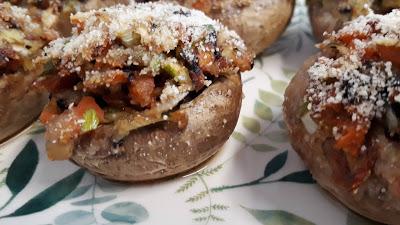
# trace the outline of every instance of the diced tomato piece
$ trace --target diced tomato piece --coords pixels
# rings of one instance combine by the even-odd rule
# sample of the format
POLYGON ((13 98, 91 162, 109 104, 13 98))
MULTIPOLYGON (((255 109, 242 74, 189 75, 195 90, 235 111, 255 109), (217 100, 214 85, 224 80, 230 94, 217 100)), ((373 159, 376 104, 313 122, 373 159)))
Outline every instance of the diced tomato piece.
POLYGON ((118 71, 112 71, 102 72, 102 73, 99 78, 93 79, 88 79, 83 81, 84 86, 89 90, 95 90, 99 88, 100 87, 101 88, 105 86, 107 87, 111 86, 115 86, 121 84, 128 83, 128 75, 122 71, 116 70, 118 71))
POLYGON ((127 83, 128 81, 128 77, 124 74, 126 73, 120 73, 116 74, 111 78, 109 83, 112 85, 118 85, 116 84, 127 83))
POLYGON ((93 97, 85 96, 84 96, 79 103, 73 110, 76 115, 81 118, 87 110, 91 109, 95 110, 98 117, 100 121, 104 121, 104 112, 96 102, 94 98, 93 97))
POLYGON ((130 97, 134 104, 138 104, 142 107, 149 107, 155 100, 153 93, 155 89, 155 86, 154 77, 149 75, 136 75, 131 81, 131 83, 129 89, 130 97))
POLYGON ((63 90, 70 89, 80 81, 79 77, 75 75, 70 75, 66 76, 62 76, 64 77, 56 76, 50 76, 42 80, 35 82, 35 86, 39 88, 44 88, 48 91, 52 93, 56 93, 63 90))
POLYGON ((362 40, 366 40, 368 37, 369 36, 363 33, 353 33, 351 34, 344 34, 338 38, 338 40, 344 43, 350 47, 354 47, 354 45, 353 41, 356 39, 362 40))
POLYGON ((379 60, 380 57, 376 50, 377 49, 371 48, 367 48, 366 47, 365 52, 363 56, 363 59, 368 60, 375 60, 373 61, 379 60))
POLYGON ((253 54, 247 53, 242 53, 242 55, 238 56, 235 57, 234 62, 237 66, 238 65, 240 71, 243 72, 249 70, 251 70, 253 67, 253 58, 254 58, 253 54))
POLYGON ((353 157, 356 157, 360 153, 361 148, 365 141, 365 137, 368 131, 368 125, 364 124, 359 121, 352 121, 351 117, 352 113, 347 111, 342 104, 331 104, 327 105, 321 115, 321 119, 324 124, 331 128, 334 127, 345 128, 341 131, 342 135, 335 145, 335 148, 342 150, 349 154, 353 157))
POLYGON ((52 99, 43 110, 39 118, 40 122, 44 124, 46 124, 54 118, 60 113, 58 108, 57 105, 56 101, 52 99))
POLYGON ((398 68, 400 68, 400 47, 388 46, 378 45, 377 47, 378 53, 381 59, 385 61, 390 61, 398 68))
POLYGON ((198 63, 201 69, 204 70, 208 68, 214 61, 214 57, 213 53, 209 52, 201 51, 199 51, 197 55, 199 60, 198 63))
POLYGON ((357 124, 356 124, 352 126, 350 125, 346 125, 346 129, 344 134, 338 139, 334 148, 341 149, 344 151, 349 153, 350 155, 354 157, 358 155, 365 141, 366 131, 365 129, 357 129, 357 124))
POLYGON ((211 12, 212 7, 212 3, 211 0, 198 0, 196 1, 192 4, 193 9, 194 8, 200 10, 206 13, 206 14, 211 12))
POLYGON ((179 129, 185 129, 187 127, 188 123, 188 117, 186 113, 179 111, 177 111, 170 114, 170 121, 176 122, 178 126, 179 129))

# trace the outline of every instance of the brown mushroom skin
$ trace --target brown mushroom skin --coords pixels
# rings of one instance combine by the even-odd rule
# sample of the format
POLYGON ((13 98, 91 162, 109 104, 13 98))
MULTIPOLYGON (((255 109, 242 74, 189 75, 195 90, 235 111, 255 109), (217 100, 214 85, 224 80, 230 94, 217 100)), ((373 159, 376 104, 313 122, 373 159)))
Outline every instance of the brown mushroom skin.
MULTIPOLYGON (((237 32, 244 41, 248 48, 257 54, 262 52, 277 40, 286 28, 292 16, 294 8, 295 2, 294 0, 229 0, 213 0, 211 10, 207 13, 210 17, 218 20, 229 28, 237 32)), ((184 0, 184 5, 189 5, 197 0, 184 0)))
POLYGON ((101 127, 80 139, 75 148, 71 159, 78 165, 88 169, 92 173, 111 180, 133 182, 154 180, 169 177, 190 170, 208 159, 215 154, 228 139, 236 125, 241 107, 242 93, 242 85, 239 73, 225 77, 221 77, 194 99, 180 106, 178 111, 186 113, 188 117, 188 126, 183 130, 179 130, 175 124, 167 122, 160 123, 133 131, 119 143, 114 143, 110 135, 111 125, 101 127))
MULTIPOLYGON (((307 0, 309 16, 314 35, 317 41, 322 41, 324 32, 330 33, 338 30, 343 27, 343 24, 354 19, 358 15, 367 13, 366 9, 361 11, 363 12, 356 11, 360 13, 354 13, 353 10, 354 4, 362 5, 365 2, 369 2, 366 0, 356 0, 352 1, 348 0, 307 0)), ((375 13, 384 14, 390 12, 394 8, 400 8, 400 1, 394 1, 386 0, 384 1, 374 1, 371 7, 375 13)))
MULTIPOLYGON (((257 54, 261 53, 278 39, 286 28, 292 16, 295 4, 295 0, 161 0, 165 2, 174 2, 189 8, 194 8, 202 11, 212 18, 218 20, 230 29, 236 31, 250 50, 257 54)), ((135 0, 139 2, 148 2, 152 0, 135 0)))
MULTIPOLYGON (((289 130, 289 136, 294 150, 298 153, 312 173, 314 178, 322 188, 326 190, 347 207, 360 214, 371 219, 387 224, 398 225, 400 220, 400 196, 396 196, 388 187, 388 170, 383 170, 384 167, 389 166, 388 155, 400 159, 400 154, 396 153, 399 147, 399 143, 394 143, 386 138, 384 133, 383 126, 379 123, 374 123, 372 131, 368 134, 367 151, 371 151, 376 152, 377 158, 374 166, 368 179, 360 186, 356 192, 337 184, 333 177, 334 169, 331 165, 332 157, 332 151, 339 151, 333 148, 334 142, 332 133, 318 129, 314 134, 309 134, 303 124, 301 118, 303 101, 309 82, 307 70, 315 61, 317 57, 313 57, 306 62, 304 66, 295 76, 290 83, 285 93, 285 99, 283 107, 284 118, 289 130), (393 146, 393 150, 387 149, 393 146)), ((400 160, 394 162, 390 162, 394 168, 400 168, 400 160)))
POLYGON ((332 1, 324 0, 308 0, 307 2, 310 21, 313 30, 314 36, 318 41, 322 41, 324 32, 330 33, 341 28, 344 22, 351 20, 352 13, 344 7, 343 9, 339 9, 339 5, 344 2, 347 2, 347 0, 332 1))
POLYGON ((33 79, 37 76, 30 74, 21 75, 23 74, 18 74, 14 75, 4 75, 4 77, 0 78, 0 84, 2 83, 0 90, 0 143, 6 140, 27 127, 37 119, 48 100, 48 94, 40 90, 32 88, 33 79))

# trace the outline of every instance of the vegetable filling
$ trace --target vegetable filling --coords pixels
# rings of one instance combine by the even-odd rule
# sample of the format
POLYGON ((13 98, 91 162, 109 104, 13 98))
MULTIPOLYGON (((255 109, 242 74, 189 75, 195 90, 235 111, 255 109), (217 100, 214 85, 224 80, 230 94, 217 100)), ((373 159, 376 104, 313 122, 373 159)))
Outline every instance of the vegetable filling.
POLYGON ((70 20, 74 26, 72 37, 55 40, 44 51, 43 57, 36 61, 49 65, 47 72, 36 82, 37 86, 43 87, 51 92, 51 100, 39 119, 47 126, 46 135, 49 158, 59 160, 67 159, 71 156, 73 147, 81 135, 96 130, 99 126, 109 125, 114 127, 112 135, 115 143, 119 142, 133 130, 162 121, 169 121, 184 129, 187 123, 188 115, 183 115, 177 110, 182 102, 189 101, 193 93, 199 93, 221 77, 234 75, 252 68, 253 55, 248 52, 242 41, 237 35, 200 12, 169 4, 145 3, 117 6, 73 15, 70 20))
MULTIPOLYGON (((349 169, 353 176, 353 188, 357 188, 369 175, 373 166, 374 154, 368 147, 368 134, 374 121, 378 120, 397 121, 397 116, 392 112, 393 107, 400 102, 400 63, 399 59, 400 55, 400 10, 396 10, 384 16, 371 13, 366 16, 362 16, 353 21, 337 32, 330 35, 319 47, 326 56, 320 57, 317 61, 308 71, 310 82, 305 99, 312 118, 322 129, 331 132, 335 140, 334 148, 344 152, 349 169)), ((389 121, 392 135, 398 132, 398 127, 389 121)))

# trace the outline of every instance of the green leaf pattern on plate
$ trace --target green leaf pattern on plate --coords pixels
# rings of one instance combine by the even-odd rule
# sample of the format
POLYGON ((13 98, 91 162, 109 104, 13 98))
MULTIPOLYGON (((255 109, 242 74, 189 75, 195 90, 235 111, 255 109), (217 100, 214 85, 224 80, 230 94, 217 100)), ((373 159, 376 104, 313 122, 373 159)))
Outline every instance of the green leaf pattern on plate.
POLYGON ((35 171, 38 163, 38 151, 36 145, 34 141, 30 140, 18 155, 12 163, 8 170, 8 173, 6 179, 6 184, 14 197, 16 195, 24 189, 29 182, 35 171))
POLYGON ((261 129, 261 125, 259 121, 256 119, 244 116, 243 115, 242 120, 243 126, 249 131, 253 133, 259 133, 261 129))
MULTIPOLYGON (((33 140, 29 140, 28 142, 22 150, 13 161, 7 171, 6 179, 1 181, 8 187, 12 195, 9 198, 4 204, 4 205, 0 207, 0 211, 6 207, 11 203, 16 196, 25 188, 31 179, 36 169, 38 162, 38 155, 39 155, 36 144, 33 140)), ((3 168, 2 172, 4 173, 5 171, 3 168)))
POLYGON ((283 94, 288 84, 288 82, 280 80, 277 80, 271 79, 271 85, 272 89, 278 93, 283 94))
POLYGON ((95 224, 96 220, 91 212, 80 210, 74 210, 65 213, 56 217, 55 221, 55 225, 86 225, 95 224))
POLYGON ((73 202, 70 204, 77 206, 82 206, 91 205, 100 204, 111 201, 117 198, 117 195, 107 195, 109 196, 98 197, 87 199, 79 201, 73 202))
POLYGON ((1 218, 20 216, 28 215, 34 213, 39 212, 48 208, 59 202, 72 192, 79 184, 84 174, 84 169, 80 169, 75 172, 59 181, 46 189, 26 202, 26 203, 13 212, 7 215, 0 217, 1 218))
POLYGON ((286 182, 292 182, 299 183, 310 184, 315 183, 315 181, 312 176, 310 172, 307 170, 303 170, 305 171, 300 171, 294 172, 283 177, 279 179, 279 181, 286 182))
POLYGON ((271 141, 274 142, 283 143, 287 143, 289 141, 288 136, 288 134, 286 130, 283 130, 279 131, 275 131, 267 132, 265 136, 271 141))
MULTIPOLYGON (((8 168, 2 167, 4 168, 0 167, 0 188, 2 188, 5 184, 6 177, 8 170, 8 168)), ((0 157, 2 156, 2 152, 0 152, 0 157)), ((2 163, 0 160, 0 165, 2 165, 2 163)))
POLYGON ((142 206, 139 204, 132 202, 120 202, 112 205, 103 210, 101 214, 103 218, 111 222, 123 222, 131 224, 138 223, 144 221, 148 219, 149 215, 148 211, 142 206))
POLYGON ((244 207, 241 207, 244 209, 252 215, 260 224, 267 225, 315 225, 315 224, 299 216, 289 212, 281 210, 264 210, 252 209, 244 207))
MULTIPOLYGON (((224 162, 211 168, 196 173, 182 180, 182 184, 177 188, 176 193, 182 196, 183 201, 187 200, 186 206, 194 222, 199 222, 203 224, 220 223, 224 221, 228 224, 236 222, 224 217, 223 213, 237 207, 239 203, 232 206, 218 202, 220 198, 216 195, 226 191, 237 188, 249 188, 256 185, 265 185, 280 182, 293 182, 301 185, 316 183, 308 170, 302 170, 283 173, 288 157, 292 152, 282 151, 288 142, 287 129, 279 112, 283 99, 283 94, 290 78, 295 74, 295 69, 283 67, 280 73, 268 74, 262 70, 268 66, 268 62, 264 58, 258 57, 255 66, 266 74, 263 79, 268 79, 263 86, 255 88, 256 98, 249 100, 250 111, 242 114, 239 122, 240 126, 231 136, 241 147, 240 151, 266 157, 265 166, 253 172, 261 177, 238 184, 213 187, 208 185, 219 185, 220 183, 211 182, 214 176, 224 169, 224 162)), ((150 214, 144 206, 128 199, 120 200, 120 193, 126 191, 130 186, 94 178, 93 184, 81 181, 85 171, 78 170, 43 190, 39 190, 39 194, 30 199, 28 199, 13 212, 7 215, 0 214, 0 220, 5 217, 24 216, 39 212, 53 206, 58 203, 68 205, 70 209, 52 219, 54 225, 80 225, 97 224, 122 225, 139 223, 148 220, 150 214)), ((38 163, 38 151, 36 145, 32 140, 25 147, 19 154, 9 168, 0 168, 0 187, 8 187, 14 197, 30 185, 30 181, 34 174, 38 163)), ((295 214, 281 209, 264 210, 241 207, 248 212, 249 217, 261 224, 284 225, 311 225, 315 223, 295 214)), ((276 51, 284 52, 288 50, 300 50, 304 40, 302 36, 291 31, 290 26, 287 33, 263 55, 276 51)), ((347 219, 347 225, 376 224, 358 216, 350 213, 347 219)), ((44 132, 43 126, 35 124, 28 133, 32 135, 40 134, 44 132)), ((258 78, 254 76, 247 77, 243 76, 244 85, 253 85, 258 78)), ((304 29, 305 35, 311 37, 310 29, 304 29)), ((298 18, 294 17, 293 24, 297 23, 298 18)))
POLYGON ((232 137, 238 141, 244 143, 246 143, 246 137, 241 133, 237 131, 234 131, 231 136, 232 137))
POLYGON ((281 106, 283 102, 283 98, 280 96, 272 92, 259 89, 259 96, 262 101, 266 104, 270 106, 281 106))
POLYGON ((261 152, 269 152, 274 151, 279 149, 271 145, 265 144, 254 144, 250 146, 252 147, 251 148, 256 151, 261 152))
POLYGON ((82 186, 77 188, 67 196, 64 199, 64 200, 68 200, 72 199, 77 198, 85 194, 92 186, 93 185, 84 185, 86 186, 82 186))
POLYGON ((120 183, 108 181, 104 179, 101 179, 97 181, 98 188, 99 187, 103 192, 110 193, 116 193, 121 192, 129 188, 130 186, 127 184, 120 183))
POLYGON ((383 225, 385 224, 378 223, 361 216, 357 214, 352 212, 348 212, 347 218, 346 225, 383 225))
POLYGON ((270 107, 257 100, 256 101, 254 107, 254 111, 256 115, 260 118, 264 120, 271 121, 272 121, 273 117, 273 113, 270 107))
POLYGON ((285 164, 287 160, 288 152, 286 151, 282 153, 281 153, 276 156, 270 161, 267 164, 264 171, 264 178, 266 178, 275 173, 279 171, 285 164))

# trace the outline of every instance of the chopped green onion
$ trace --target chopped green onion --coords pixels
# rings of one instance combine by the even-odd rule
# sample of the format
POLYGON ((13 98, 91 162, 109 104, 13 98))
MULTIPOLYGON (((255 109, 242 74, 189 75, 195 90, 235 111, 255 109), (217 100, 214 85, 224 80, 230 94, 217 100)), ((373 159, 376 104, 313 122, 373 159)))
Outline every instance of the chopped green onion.
POLYGON ((177 82, 181 84, 188 83, 192 82, 191 81, 187 68, 181 65, 177 62, 172 61, 174 60, 170 60, 163 64, 163 66, 162 69, 167 73, 177 82))
POLYGON ((50 60, 44 64, 43 69, 41 76, 45 76, 50 74, 54 72, 56 68, 52 61, 50 60))
POLYGON ((94 130, 98 127, 99 123, 100 122, 96 112, 94 109, 87 109, 83 115, 83 119, 84 121, 82 125, 81 126, 82 131, 84 132, 88 132, 92 130, 94 130))

